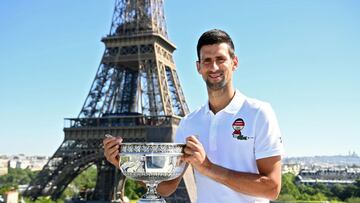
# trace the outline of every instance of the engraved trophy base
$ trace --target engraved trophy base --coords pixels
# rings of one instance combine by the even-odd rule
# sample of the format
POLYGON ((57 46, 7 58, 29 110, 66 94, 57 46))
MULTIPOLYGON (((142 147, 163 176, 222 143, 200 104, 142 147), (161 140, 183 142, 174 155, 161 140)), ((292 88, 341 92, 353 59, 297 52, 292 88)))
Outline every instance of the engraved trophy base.
POLYGON ((145 182, 145 183, 147 187, 147 191, 137 203, 166 203, 165 199, 164 199, 159 195, 158 194, 156 190, 158 184, 155 180, 154 182, 150 181, 151 182, 145 182))

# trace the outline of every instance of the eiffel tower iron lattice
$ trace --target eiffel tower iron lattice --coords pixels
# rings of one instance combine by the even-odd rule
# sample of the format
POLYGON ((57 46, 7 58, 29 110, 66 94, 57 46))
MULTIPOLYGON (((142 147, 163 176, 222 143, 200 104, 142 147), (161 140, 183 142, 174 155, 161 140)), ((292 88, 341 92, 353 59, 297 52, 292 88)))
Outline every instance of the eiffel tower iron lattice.
MULTIPOLYGON (((49 196, 53 199, 58 199, 67 186, 73 179, 90 166, 96 166, 98 174, 94 191, 88 196, 88 200, 107 202, 115 200, 124 195, 119 193, 123 190, 125 177, 113 166, 104 159, 102 145, 102 141, 106 132, 116 136, 122 136, 125 142, 170 142, 174 140, 174 135, 181 118, 189 112, 176 70, 172 54, 176 47, 168 39, 162 0, 116 0, 110 33, 101 40, 105 45, 105 50, 96 75, 84 104, 77 118, 65 119, 64 133, 65 137, 63 142, 38 175, 32 181, 23 195, 36 199, 40 196, 49 196)), ((189 169, 176 192, 166 200, 170 202, 192 202, 194 198, 194 182, 192 173, 189 169)))

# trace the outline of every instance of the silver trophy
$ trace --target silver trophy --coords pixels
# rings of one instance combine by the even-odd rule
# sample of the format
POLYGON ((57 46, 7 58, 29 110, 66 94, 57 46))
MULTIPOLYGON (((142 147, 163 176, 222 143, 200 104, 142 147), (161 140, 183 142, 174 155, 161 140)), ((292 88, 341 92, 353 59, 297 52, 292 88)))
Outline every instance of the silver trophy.
POLYGON ((144 182, 147 187, 147 192, 137 203, 167 203, 162 197, 157 194, 156 190, 157 186, 160 182, 174 179, 180 176, 184 171, 186 167, 186 163, 181 160, 185 144, 169 143, 122 143, 120 151, 120 169, 125 176, 131 179, 144 182))

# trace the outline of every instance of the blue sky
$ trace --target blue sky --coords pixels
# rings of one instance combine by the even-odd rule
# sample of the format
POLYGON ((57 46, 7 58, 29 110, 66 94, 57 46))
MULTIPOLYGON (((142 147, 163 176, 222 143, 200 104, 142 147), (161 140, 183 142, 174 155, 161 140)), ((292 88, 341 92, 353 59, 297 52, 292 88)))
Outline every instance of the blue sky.
MULTIPOLYGON (((195 48, 198 37, 205 31, 214 28, 224 29, 232 36, 240 62, 240 67, 234 75, 234 83, 245 95, 270 102, 277 114, 283 135, 287 156, 329 155, 346 154, 351 150, 360 154, 360 127, 359 123, 360 107, 360 81, 360 1, 354 0, 293 0, 261 0, 248 1, 230 0, 222 1, 208 0, 184 1, 165 0, 165 11, 169 38, 177 47, 174 56, 182 85, 189 107, 193 110, 207 101, 206 87, 195 69, 196 53, 195 48)), ((113 0, 102 1, 98 0, 76 1, 69 0, 49 1, 1 0, 0 8, 0 154, 52 155, 60 145, 63 139, 63 119, 77 116, 86 97, 104 51, 104 46, 99 39, 109 33, 114 4, 113 0)))

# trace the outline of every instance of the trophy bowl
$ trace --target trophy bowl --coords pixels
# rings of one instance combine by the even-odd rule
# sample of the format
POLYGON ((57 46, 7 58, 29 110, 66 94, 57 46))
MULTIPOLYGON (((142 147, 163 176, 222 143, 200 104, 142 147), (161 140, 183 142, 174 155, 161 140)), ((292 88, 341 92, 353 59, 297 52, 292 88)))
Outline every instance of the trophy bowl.
POLYGON ((120 146, 120 150, 119 154, 120 158, 120 164, 119 162, 120 169, 125 176, 131 179, 144 182, 147 187, 147 192, 137 203, 167 203, 162 197, 157 194, 156 190, 157 186, 160 182, 174 179, 180 176, 184 171, 186 167, 186 163, 181 160, 185 144, 173 143, 122 143, 120 146))

